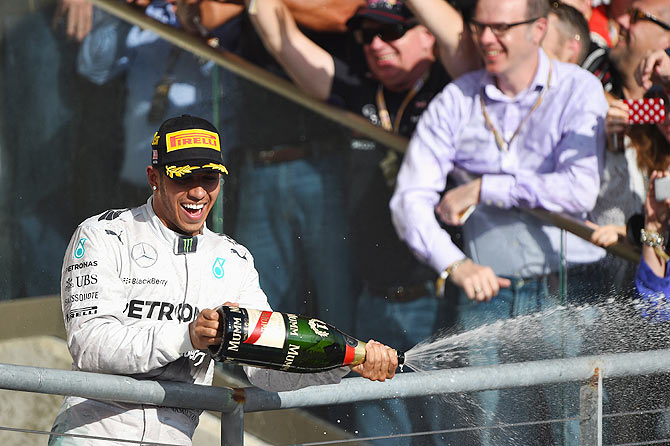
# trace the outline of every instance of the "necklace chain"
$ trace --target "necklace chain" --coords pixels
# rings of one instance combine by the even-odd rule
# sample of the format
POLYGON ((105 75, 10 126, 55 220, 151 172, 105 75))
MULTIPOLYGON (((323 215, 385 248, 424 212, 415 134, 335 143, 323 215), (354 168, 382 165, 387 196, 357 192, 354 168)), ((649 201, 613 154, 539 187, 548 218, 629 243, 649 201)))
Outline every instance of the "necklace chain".
POLYGON ((414 97, 422 88, 429 76, 429 70, 427 70, 415 83, 403 100, 396 114, 396 118, 392 124, 390 116, 385 100, 383 90, 383 85, 380 83, 377 90, 376 101, 382 127, 387 130, 398 134, 400 122, 407 106, 414 97))
POLYGON ((486 110, 484 98, 484 87, 482 87, 480 98, 481 109, 488 129, 493 133, 498 148, 504 152, 508 151, 510 146, 515 138, 519 133, 524 124, 527 122, 533 112, 538 108, 542 101, 550 82, 552 73, 551 65, 550 65, 546 83, 535 102, 528 113, 520 123, 513 134, 509 141, 506 141, 494 126, 486 110))

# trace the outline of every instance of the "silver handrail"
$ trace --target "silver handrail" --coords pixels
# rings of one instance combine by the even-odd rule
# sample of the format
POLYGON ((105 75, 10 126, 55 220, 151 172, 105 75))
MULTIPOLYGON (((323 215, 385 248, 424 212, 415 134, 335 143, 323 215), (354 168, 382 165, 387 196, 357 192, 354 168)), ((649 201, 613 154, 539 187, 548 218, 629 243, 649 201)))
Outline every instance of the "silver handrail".
POLYGON ((533 386, 588 380, 592 377, 596 368, 607 378, 665 373, 670 371, 670 349, 644 351, 525 362, 476 367, 455 368, 415 373, 401 373, 386 382, 372 382, 364 378, 344 378, 341 383, 310 387, 294 391, 270 392, 253 387, 234 389, 164 381, 139 380, 124 376, 16 365, 0 363, 0 385, 2 389, 79 397, 133 403, 228 412, 234 411, 238 404, 242 404, 245 412, 253 412, 399 398, 533 386))
MULTIPOLYGON (((602 378, 609 378, 666 373, 670 370, 670 349, 527 362, 478 367, 456 368, 426 372, 401 374, 385 382, 372 382, 362 378, 345 378, 338 384, 315 386, 290 392, 270 392, 255 388, 235 389, 164 381, 136 380, 131 377, 6 364, 0 363, 0 389, 82 397, 131 403, 209 410, 222 412, 222 444, 242 445, 243 412, 249 412, 339 404, 395 398, 402 398, 543 385, 560 383, 586 381, 585 386, 602 389, 602 378)), ((598 408, 597 417, 602 420, 602 390, 589 397, 598 408)), ((596 433, 601 438, 602 423, 598 422, 596 433)))

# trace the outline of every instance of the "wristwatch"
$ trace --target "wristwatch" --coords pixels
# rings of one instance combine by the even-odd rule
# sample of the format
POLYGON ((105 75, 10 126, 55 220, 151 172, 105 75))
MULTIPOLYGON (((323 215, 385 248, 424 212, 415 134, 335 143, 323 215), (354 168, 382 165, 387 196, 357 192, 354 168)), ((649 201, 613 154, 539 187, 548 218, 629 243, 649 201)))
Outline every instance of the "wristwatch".
POLYGON ((648 231, 642 228, 640 232, 640 239, 643 244, 653 248, 657 256, 662 260, 667 261, 670 257, 665 251, 664 237, 655 231, 648 231))
POLYGON ((439 297, 443 296, 447 278, 460 266, 464 263, 469 259, 466 257, 462 259, 453 263, 440 273, 435 283, 436 287, 436 295, 439 297))
POLYGON ((649 246, 653 248, 662 247, 664 246, 664 237, 655 231, 648 231, 643 228, 640 231, 640 240, 642 244, 649 246))

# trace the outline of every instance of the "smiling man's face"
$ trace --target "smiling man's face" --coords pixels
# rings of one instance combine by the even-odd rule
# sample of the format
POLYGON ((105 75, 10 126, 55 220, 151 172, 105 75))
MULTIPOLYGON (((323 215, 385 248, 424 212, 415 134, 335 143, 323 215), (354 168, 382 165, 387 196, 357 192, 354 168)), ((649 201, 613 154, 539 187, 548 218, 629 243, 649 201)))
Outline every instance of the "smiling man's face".
POLYGON ((381 36, 385 35, 385 29, 393 27, 370 20, 365 20, 360 28, 368 32, 380 32, 368 43, 364 43, 363 48, 368 66, 375 78, 381 82, 384 86, 392 89, 396 86, 404 86, 408 79, 413 79, 413 71, 420 62, 433 59, 433 51, 434 39, 424 26, 417 25, 407 30, 399 38, 392 40, 384 40, 381 36))
POLYGON ((166 227, 176 232, 186 235, 193 236, 201 233, 207 217, 217 198, 220 188, 220 173, 210 171, 194 173, 180 178, 172 179, 150 166, 153 172, 149 172, 150 183, 157 185, 157 189, 154 193, 153 209, 156 214, 166 227))
MULTIPOLYGON (((618 69, 626 73, 633 73, 641 61, 649 52, 659 49, 664 49, 670 46, 670 32, 658 24, 646 19, 631 19, 631 15, 620 18, 621 34, 616 46, 610 50, 610 58, 618 69)), ((631 7, 644 13, 649 14, 661 22, 670 25, 670 1, 643 0, 634 2, 631 7)))
POLYGON ((534 73, 536 68, 535 64, 539 43, 544 35, 546 24, 546 17, 529 17, 527 0, 478 0, 472 22, 479 26, 471 26, 474 40, 478 48, 486 69, 491 75, 512 78, 521 74, 527 77, 528 72, 534 73), (514 24, 505 31, 496 33, 491 26, 481 25, 514 24))

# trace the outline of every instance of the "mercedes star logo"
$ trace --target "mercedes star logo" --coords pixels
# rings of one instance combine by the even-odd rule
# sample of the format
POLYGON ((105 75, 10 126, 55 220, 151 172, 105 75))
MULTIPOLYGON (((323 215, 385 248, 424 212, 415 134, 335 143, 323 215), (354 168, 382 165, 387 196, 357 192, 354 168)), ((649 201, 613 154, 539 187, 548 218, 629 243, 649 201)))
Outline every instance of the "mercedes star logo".
POLYGON ((143 268, 148 268, 155 264, 157 260, 157 253, 156 249, 152 246, 146 243, 141 242, 132 247, 131 256, 133 260, 137 263, 137 265, 143 268))

